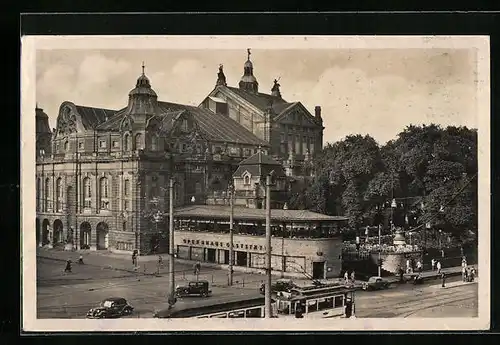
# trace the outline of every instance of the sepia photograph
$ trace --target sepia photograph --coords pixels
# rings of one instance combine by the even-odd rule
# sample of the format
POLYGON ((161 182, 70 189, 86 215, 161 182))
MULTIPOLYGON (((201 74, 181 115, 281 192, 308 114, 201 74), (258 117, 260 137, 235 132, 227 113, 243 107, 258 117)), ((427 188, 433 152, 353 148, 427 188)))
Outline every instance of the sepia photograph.
POLYGON ((22 174, 22 328, 27 331, 320 330, 473 330, 489 328, 490 316, 490 131, 489 38, 481 36, 337 36, 92 36, 27 36, 22 39, 21 105, 22 174))

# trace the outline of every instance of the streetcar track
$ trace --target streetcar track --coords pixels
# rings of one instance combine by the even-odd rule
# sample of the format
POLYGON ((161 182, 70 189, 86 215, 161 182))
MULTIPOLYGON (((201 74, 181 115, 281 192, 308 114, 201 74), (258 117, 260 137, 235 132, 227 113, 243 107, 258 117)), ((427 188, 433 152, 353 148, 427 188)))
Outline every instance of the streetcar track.
POLYGON ((442 303, 436 304, 429 306, 420 308, 412 311, 406 314, 401 314, 397 316, 403 316, 401 317, 406 318, 420 311, 421 311, 432 308, 448 305, 454 303, 470 300, 470 298, 464 298, 460 299, 456 299, 448 301, 442 303))
POLYGON ((448 295, 444 298, 440 299, 434 304, 420 308, 417 307, 426 301, 422 300, 416 301, 414 300, 410 302, 402 301, 392 305, 387 305, 382 307, 376 308, 370 308, 369 313, 362 316, 357 316, 360 318, 365 318, 376 317, 386 312, 395 315, 391 317, 399 317, 407 313, 401 310, 408 309, 414 310, 413 308, 423 309, 427 309, 433 307, 443 304, 447 304, 459 301, 467 300, 471 300, 476 294, 472 293, 465 296, 467 297, 458 298, 454 295, 448 295))

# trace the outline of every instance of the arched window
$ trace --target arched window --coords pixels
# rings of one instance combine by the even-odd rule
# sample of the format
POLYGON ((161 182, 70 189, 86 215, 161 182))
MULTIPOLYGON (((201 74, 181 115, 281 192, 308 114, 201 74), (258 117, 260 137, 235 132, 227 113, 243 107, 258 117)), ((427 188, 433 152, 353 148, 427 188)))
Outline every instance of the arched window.
POLYGON ((56 182, 56 211, 58 212, 62 212, 63 208, 63 204, 64 202, 63 197, 63 193, 62 178, 58 178, 56 182))
POLYGON ((142 136, 141 132, 135 135, 135 149, 138 150, 143 149, 142 136))
POLYGON ((101 210, 108 210, 109 208, 108 189, 108 178, 104 177, 100 179, 99 184, 99 196, 100 200, 99 204, 101 210))
POLYGON ((122 231, 127 231, 127 222, 125 221, 123 221, 122 226, 122 231))
POLYGON ((244 178, 244 183, 245 185, 249 185, 250 183, 250 176, 246 175, 244 178))
POLYGON ((90 178, 86 177, 83 181, 83 186, 84 204, 84 208, 91 208, 91 197, 92 199, 91 192, 91 182, 90 178))
POLYGON ((41 200, 41 196, 42 198, 41 191, 41 183, 40 178, 37 178, 36 185, 36 207, 37 211, 42 211, 40 210, 41 200))
POLYGON ((44 199, 44 211, 47 212, 51 210, 52 209, 51 204, 51 200, 52 200, 51 196, 50 179, 51 178, 47 178, 45 179, 44 194, 45 192, 44 199))
POLYGON ((64 150, 67 151, 69 150, 69 142, 67 141, 65 141, 64 146, 64 150))
POLYGON ((158 149, 158 136, 156 134, 152 134, 150 138, 150 150, 153 151, 157 151, 158 149))
POLYGON ((130 134, 126 133, 123 138, 123 144, 122 146, 124 151, 129 151, 129 135, 130 134))

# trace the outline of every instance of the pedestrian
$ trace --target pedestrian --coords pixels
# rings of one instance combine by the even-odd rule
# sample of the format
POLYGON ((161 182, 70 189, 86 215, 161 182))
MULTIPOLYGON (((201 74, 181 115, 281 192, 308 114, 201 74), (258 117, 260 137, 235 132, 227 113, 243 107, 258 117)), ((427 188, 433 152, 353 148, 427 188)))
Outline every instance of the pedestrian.
POLYGON ((349 277, 348 270, 346 270, 344 274, 344 278, 345 284, 348 284, 349 277))
POLYGON ((433 258, 432 257, 431 264, 431 270, 433 271, 435 268, 436 264, 436 260, 433 258))
POLYGON ((443 259, 445 256, 445 254, 444 249, 441 249, 441 255, 443 259))
POLYGON ((66 264, 64 272, 67 273, 69 272, 70 274, 72 271, 72 263, 70 259, 69 258, 66 262, 66 264))
POLYGON ((437 269, 437 273, 440 274, 441 272, 441 262, 439 261, 438 260, 436 265, 437 269))
POLYGON ((418 260, 417 263, 417 271, 420 272, 422 271, 422 264, 420 260, 418 260))
POLYGON ((355 272, 354 269, 351 273, 351 276, 350 274, 352 284, 355 284, 355 272))
POLYGON ((445 286, 445 281, 446 277, 444 271, 443 273, 441 273, 442 285, 443 289, 445 286))
POLYGON ((406 262, 406 271, 407 273, 411 273, 411 264, 409 258, 406 262))
POLYGON ((464 266, 462 266, 462 278, 463 282, 466 282, 467 280, 467 268, 464 266))
POLYGON ((472 267, 471 270, 470 274, 470 278, 471 282, 475 282, 474 281, 476 274, 475 267, 472 267))
POLYGON ((83 258, 84 257, 80 254, 78 262, 80 264, 84 264, 83 258))
POLYGON ((400 265, 399 267, 399 271, 400 283, 403 283, 404 281, 404 271, 402 267, 400 265))

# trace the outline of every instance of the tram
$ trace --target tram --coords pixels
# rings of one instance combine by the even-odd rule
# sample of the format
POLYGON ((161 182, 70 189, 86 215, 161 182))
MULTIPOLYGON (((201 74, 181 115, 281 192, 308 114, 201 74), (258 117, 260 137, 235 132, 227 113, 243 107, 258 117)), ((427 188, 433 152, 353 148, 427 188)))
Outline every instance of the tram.
MULTIPOLYGON (((154 312, 154 318, 265 318, 265 297, 260 294, 252 296, 247 295, 230 297, 226 297, 222 300, 213 298, 198 300, 194 303, 187 303, 180 301, 170 308, 167 308, 154 312)), ((272 314, 275 315, 277 314, 275 301, 272 301, 272 314)))
POLYGON ((292 318, 348 318, 355 317, 355 289, 352 287, 340 286, 327 286, 319 287, 315 286, 293 289, 288 292, 280 293, 276 296, 276 307, 279 319, 285 317, 292 318))

